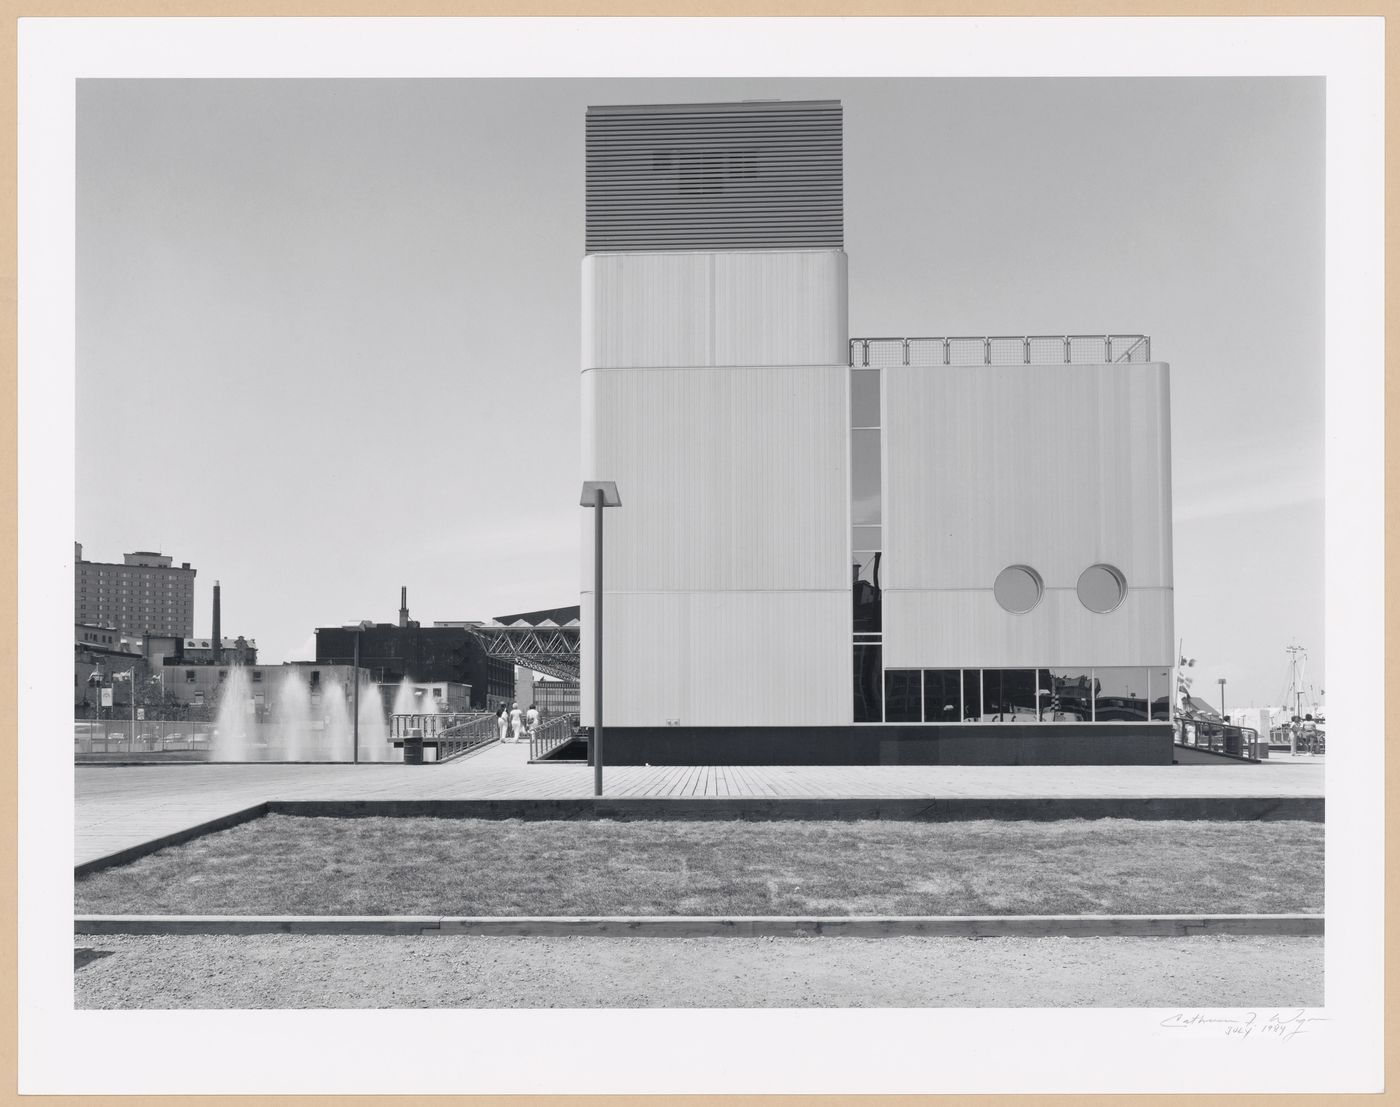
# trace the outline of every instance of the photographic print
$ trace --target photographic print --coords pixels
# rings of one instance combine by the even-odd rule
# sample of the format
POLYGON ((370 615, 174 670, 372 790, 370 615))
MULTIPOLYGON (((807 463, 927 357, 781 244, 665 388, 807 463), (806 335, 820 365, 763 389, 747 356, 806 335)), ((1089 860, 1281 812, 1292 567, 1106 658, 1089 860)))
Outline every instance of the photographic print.
MULTIPOLYGON (((72 561, 74 615, 71 1005, 75 1012, 177 1011, 209 1025, 350 1011, 368 1027, 507 1026, 716 1027, 735 1037, 779 1014, 884 1039, 901 1057, 880 1090, 1066 1090, 1039 1052, 1013 1078, 962 1068, 948 1085, 906 1043, 953 1018, 1023 1034, 1050 1014, 1087 1028, 1130 1013, 1144 1044, 1268 1043, 1275 1065, 1212 1060, 1212 1078, 1263 1091, 1304 1077, 1359 995, 1332 950, 1334 782, 1378 736, 1355 728, 1355 641, 1336 652, 1328 524, 1353 507, 1332 497, 1334 388, 1328 163, 1335 89, 1318 69, 1193 73, 880 72, 576 72, 543 63, 534 72, 83 74, 72 82, 72 561)), ((364 1090, 558 1090, 561 1071, 529 1078, 487 1066, 377 1075, 364 1090)), ((745 1060, 727 1091, 863 1089, 869 1066, 792 1087, 745 1060)), ((228 1090, 287 1090, 296 1059, 211 1073, 228 1090)), ((646 1067, 569 1083, 569 1090, 652 1088, 646 1067)), ((175 1070, 142 1087, 192 1090, 175 1070)), ((1108 1070, 1075 1089, 1125 1088, 1108 1070)))

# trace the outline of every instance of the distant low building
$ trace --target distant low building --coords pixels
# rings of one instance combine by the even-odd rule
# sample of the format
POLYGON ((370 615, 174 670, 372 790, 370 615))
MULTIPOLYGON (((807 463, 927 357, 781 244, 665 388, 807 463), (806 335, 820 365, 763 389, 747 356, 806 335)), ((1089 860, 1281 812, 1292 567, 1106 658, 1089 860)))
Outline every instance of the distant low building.
POLYGON ((110 689, 110 706, 130 705, 133 685, 137 688, 138 703, 144 703, 145 681, 149 676, 149 669, 139 641, 123 636, 115 627, 75 623, 74 656, 74 706, 76 715, 86 715, 102 705, 101 689, 110 689))
POLYGON ((203 664, 244 665, 255 665, 257 661, 257 643, 240 635, 235 637, 221 637, 218 651, 213 648, 213 640, 209 638, 183 638, 179 659, 184 662, 203 664))
POLYGON ((405 626, 379 622, 362 628, 356 626, 316 628, 316 662, 323 664, 351 664, 355 656, 355 638, 359 637, 359 663, 378 682, 392 686, 405 679, 418 684, 455 684, 470 687, 471 705, 483 709, 510 699, 513 693, 513 667, 509 660, 488 657, 482 645, 465 626, 423 627, 415 623, 405 626))
POLYGON ((543 718, 547 718, 564 715, 578 715, 580 710, 580 694, 578 681, 571 681, 540 679, 533 683, 532 700, 537 706, 543 718))

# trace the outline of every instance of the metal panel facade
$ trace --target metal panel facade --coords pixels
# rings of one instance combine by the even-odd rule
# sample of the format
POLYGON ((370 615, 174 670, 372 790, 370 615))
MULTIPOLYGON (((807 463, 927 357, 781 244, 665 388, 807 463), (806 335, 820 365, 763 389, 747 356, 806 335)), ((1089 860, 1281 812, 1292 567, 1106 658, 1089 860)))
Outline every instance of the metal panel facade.
POLYGON ((1024 615, 1007 613, 996 602, 990 588, 884 592, 884 663, 886 668, 978 668, 1126 666, 1169 666, 1171 662, 1172 592, 1169 588, 1130 588, 1120 607, 1109 615, 1098 615, 1081 606, 1072 583, 1069 588, 1047 588, 1038 607, 1024 615))
MULTIPOLYGON (((615 726, 815 726, 851 723, 849 626, 849 592, 617 592, 607 590, 604 616, 605 684, 605 721, 615 726)), ((582 652, 581 713, 584 723, 593 722, 591 640, 582 652)), ((593 596, 590 590, 581 596, 584 625, 592 626, 593 596)))
MULTIPOLYGON (((585 470, 616 481, 624 506, 606 513, 605 586, 608 590, 835 590, 849 599, 849 567, 847 563, 846 369, 840 365, 772 368, 593 370, 584 373, 585 409, 593 413, 585 434, 585 470)), ((583 587, 593 585, 592 539, 584 541, 583 587)))
POLYGON ((586 252, 843 247, 842 157, 842 111, 839 101, 721 103, 589 107, 586 119, 586 252))
MULTIPOLYGON (((817 725, 850 722, 850 597, 847 560, 846 367, 828 366, 591 370, 583 373, 585 471, 616 480, 623 506, 605 510, 605 636, 608 719, 619 725, 817 725)), ((583 512, 582 621, 592 625, 592 512, 583 512)), ((591 634, 582 641, 582 718, 591 720, 591 634)))
POLYGON ((847 258, 841 250, 690 252, 594 255, 583 262, 583 367, 632 367, 845 364, 847 357, 847 258))
POLYGON ((1172 657, 1168 368, 1162 363, 1101 365, 919 368, 896 366, 885 370, 884 582, 885 662, 886 667, 1170 664, 1172 657), (998 572, 1015 563, 1032 567, 1043 579, 1046 594, 1034 611, 1011 615, 997 604, 991 591, 998 572), (1075 589, 1081 571, 1105 562, 1123 572, 1128 595, 1110 614, 1093 614, 1079 603, 1075 589))

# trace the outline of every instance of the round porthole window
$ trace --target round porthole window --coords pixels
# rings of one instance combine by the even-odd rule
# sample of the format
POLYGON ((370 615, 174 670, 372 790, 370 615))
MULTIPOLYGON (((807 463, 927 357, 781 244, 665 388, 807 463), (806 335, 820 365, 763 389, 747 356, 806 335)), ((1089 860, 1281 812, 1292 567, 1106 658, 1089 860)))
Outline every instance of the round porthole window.
POLYGON ((1005 568, 998 575, 994 584, 994 595, 999 605, 1009 612, 1018 614, 1029 612, 1038 604, 1043 593, 1043 583, 1038 573, 1025 565, 1013 565, 1005 568))
POLYGON ((1091 611, 1098 613, 1110 613, 1120 605, 1125 595, 1126 585, 1124 575, 1117 569, 1107 564, 1099 564, 1088 567, 1079 577, 1076 588, 1077 594, 1082 604, 1091 611))

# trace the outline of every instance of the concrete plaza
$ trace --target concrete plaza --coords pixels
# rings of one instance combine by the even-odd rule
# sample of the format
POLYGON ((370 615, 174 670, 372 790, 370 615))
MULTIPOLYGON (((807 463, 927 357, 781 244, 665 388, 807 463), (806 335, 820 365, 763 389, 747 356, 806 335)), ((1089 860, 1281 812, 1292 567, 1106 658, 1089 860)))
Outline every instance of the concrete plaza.
MULTIPOLYGON (((82 865, 273 801, 512 800, 586 799, 593 795, 593 769, 580 763, 529 764, 526 744, 493 744, 476 753, 441 765, 369 764, 279 764, 81 765, 76 768, 75 865, 82 865)), ((1154 799, 1182 797, 1322 797, 1325 767, 1320 759, 1280 760, 1255 764, 1147 766, 604 766, 604 793, 609 798, 683 799, 737 797, 780 799, 818 798, 963 799, 1104 797, 1154 799)))

